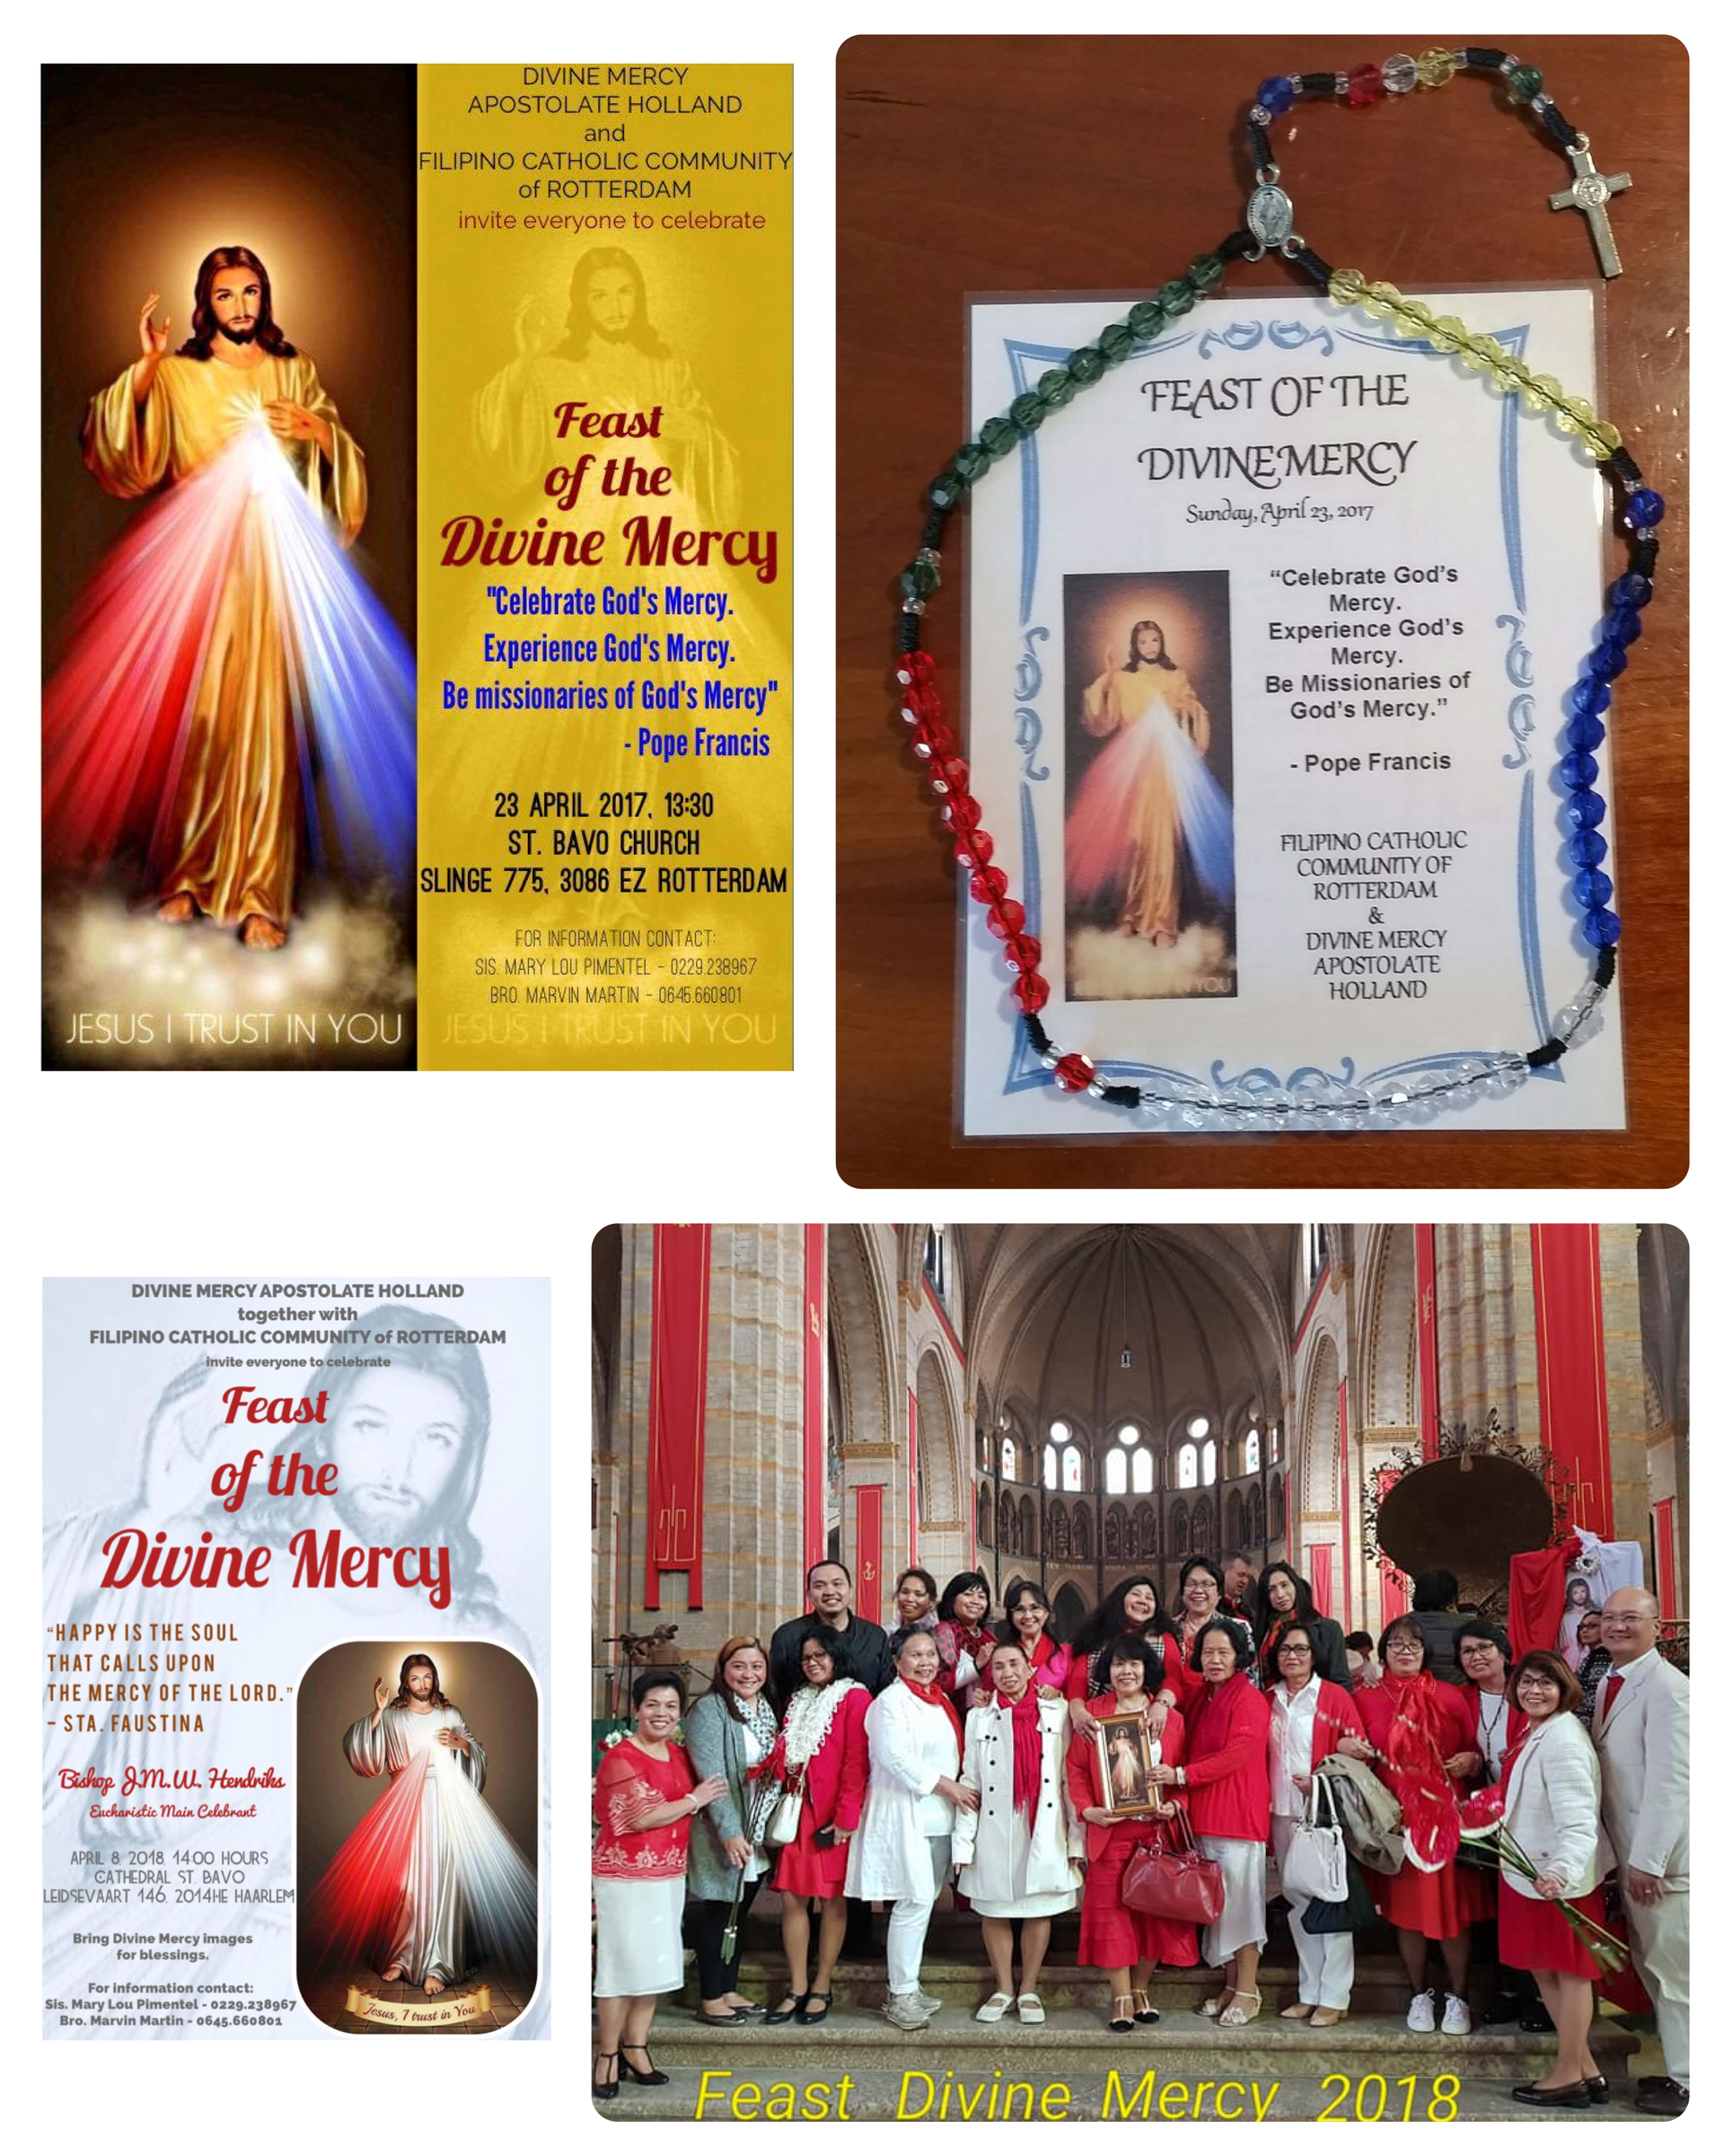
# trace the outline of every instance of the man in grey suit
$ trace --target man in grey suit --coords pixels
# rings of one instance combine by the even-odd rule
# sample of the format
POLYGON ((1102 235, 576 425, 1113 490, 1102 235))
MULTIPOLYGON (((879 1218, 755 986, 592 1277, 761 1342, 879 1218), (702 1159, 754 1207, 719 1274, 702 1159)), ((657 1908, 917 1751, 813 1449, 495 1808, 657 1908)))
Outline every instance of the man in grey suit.
POLYGON ((1603 1641, 1613 1666, 1596 1694, 1591 1727, 1602 1765, 1602 1820, 1615 1852, 1633 1961, 1653 2002, 1667 2074, 1638 2082, 1636 2108, 1658 2116, 1679 2116, 1686 2109, 1689 2081, 1689 1679, 1657 1653, 1659 1611, 1656 1597, 1642 1588, 1623 1588, 1608 1597, 1602 1617, 1603 1641))

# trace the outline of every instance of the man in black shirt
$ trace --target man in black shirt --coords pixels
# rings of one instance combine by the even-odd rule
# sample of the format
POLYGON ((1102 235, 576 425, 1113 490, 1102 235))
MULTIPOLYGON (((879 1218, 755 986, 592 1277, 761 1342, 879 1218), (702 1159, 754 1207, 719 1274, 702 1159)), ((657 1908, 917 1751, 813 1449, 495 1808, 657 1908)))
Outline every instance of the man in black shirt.
POLYGON ((777 1627, 770 1641, 769 1660, 770 1689, 781 1714, 802 1683, 799 1655, 804 1638, 818 1624, 827 1624, 845 1635, 851 1655, 855 1676, 875 1696, 893 1681, 895 1672, 889 1654, 887 1634, 881 1626, 858 1615, 851 1607, 852 1582, 847 1567, 838 1561, 823 1561, 810 1568, 805 1583, 813 1609, 777 1627))

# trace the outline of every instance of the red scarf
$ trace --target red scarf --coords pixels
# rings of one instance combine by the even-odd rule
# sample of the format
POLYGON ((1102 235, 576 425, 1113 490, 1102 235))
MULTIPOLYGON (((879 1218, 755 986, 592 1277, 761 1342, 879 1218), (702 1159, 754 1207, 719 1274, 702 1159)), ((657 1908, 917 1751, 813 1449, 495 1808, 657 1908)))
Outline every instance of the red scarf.
POLYGON ((963 1752, 963 1727, 950 1694, 937 1682, 925 1684, 910 1680, 901 1673, 897 1680, 917 1697, 932 1705, 937 1705, 948 1719, 957 1742, 960 1758, 963 1752))
POLYGON ((1033 1814, 1038 1799, 1042 1777, 1042 1743, 1038 1688, 1032 1684, 1019 1701, 1008 1703, 1000 1694, 995 1694, 999 1705, 1008 1708, 1012 1722, 1013 1744, 1013 1792, 1015 1809, 1033 1814))
POLYGON ((942 1668, 939 1682, 949 1694, 955 1690, 955 1674, 959 1657, 966 1652, 979 1671, 982 1667, 979 1659, 979 1651, 984 1643, 992 1641, 992 1634, 981 1626, 971 1626, 955 1617, 943 1623, 936 1631, 936 1642, 940 1653, 942 1668))
POLYGON ((1455 1789, 1447 1774, 1438 1734, 1438 1679, 1424 1670, 1408 1680, 1385 1675, 1383 1689, 1394 1712, 1385 1751, 1386 1761, 1397 1778, 1408 1857, 1417 1870, 1438 1872, 1454 1859, 1459 1844, 1459 1811, 1455 1789))

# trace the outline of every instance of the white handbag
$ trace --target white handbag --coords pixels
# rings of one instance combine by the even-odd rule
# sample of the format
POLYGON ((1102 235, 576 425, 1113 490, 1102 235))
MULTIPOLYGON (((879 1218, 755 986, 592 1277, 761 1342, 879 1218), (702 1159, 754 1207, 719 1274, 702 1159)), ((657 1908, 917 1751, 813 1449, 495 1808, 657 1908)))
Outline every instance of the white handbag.
POLYGON ((769 1817, 764 1838, 770 1846, 787 1846, 797 1839, 803 1806, 803 1795, 800 1790, 787 1790, 777 1801, 769 1817))
POLYGON ((1282 1891, 1302 1901, 1341 1902, 1348 1897, 1345 1843, 1335 1814, 1333 1795, 1324 1776, 1314 1773, 1305 1816, 1295 1824, 1281 1870, 1282 1891))

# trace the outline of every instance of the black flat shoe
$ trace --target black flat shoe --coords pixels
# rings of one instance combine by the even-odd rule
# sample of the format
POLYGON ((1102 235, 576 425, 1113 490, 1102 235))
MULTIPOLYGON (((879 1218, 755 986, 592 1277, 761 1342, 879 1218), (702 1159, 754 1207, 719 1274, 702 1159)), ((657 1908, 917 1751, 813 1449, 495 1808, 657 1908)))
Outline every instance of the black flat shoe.
POLYGON ((1528 2033, 1553 2033, 1555 2025, 1547 2012, 1541 2007, 1534 2007, 1521 2016, 1519 2025, 1521 2029, 1528 2033))
POLYGON ((751 2017, 733 2010, 725 2013, 715 2015, 697 2011, 692 2018, 699 2024, 710 2027, 730 2028, 745 2026, 751 2017))
POLYGON ((1607 2079, 1602 2072, 1595 2076, 1586 2077, 1583 2084, 1587 2090, 1590 2103, 1596 2106, 1601 2106, 1609 2102, 1609 2088, 1607 2079))
POLYGON ((1578 2109, 1591 2108, 1588 2081, 1582 2081, 1555 2090, 1540 2090, 1534 2084, 1517 2085, 1511 2092, 1513 2099, 1534 2108, 1578 2109))
POLYGON ((804 1997, 796 2015, 796 2021, 805 2026, 820 2026, 830 2017, 832 1993, 810 1991, 804 1997), (815 2000, 823 2002, 818 2014, 808 2010, 815 2000))
POLYGON ((670 2081, 668 2074, 654 2067, 647 2046, 643 2045, 623 2046, 618 2059, 621 2074, 642 2085, 650 2086, 664 2086, 670 2081), (631 2064, 627 2055, 629 2050, 640 2050, 647 2060, 648 2071, 644 2073, 631 2064))
POLYGON ((803 2018, 801 2011, 805 2003, 808 1993, 787 1995, 778 2007, 764 2015, 764 2023, 768 2026, 779 2026, 803 2018))
MULTIPOLYGON (((592 2083, 592 2094, 595 2101, 604 2101, 615 2099, 619 2094, 620 2080, 599 2081, 596 2077, 592 2083)), ((620 2061, 620 2055, 616 2053, 598 2055, 595 2063, 595 2071, 608 2060, 620 2061)))

